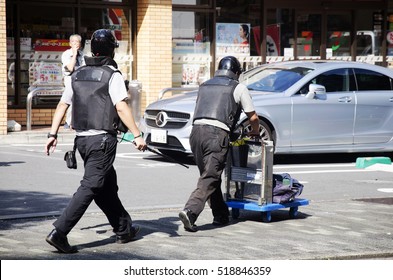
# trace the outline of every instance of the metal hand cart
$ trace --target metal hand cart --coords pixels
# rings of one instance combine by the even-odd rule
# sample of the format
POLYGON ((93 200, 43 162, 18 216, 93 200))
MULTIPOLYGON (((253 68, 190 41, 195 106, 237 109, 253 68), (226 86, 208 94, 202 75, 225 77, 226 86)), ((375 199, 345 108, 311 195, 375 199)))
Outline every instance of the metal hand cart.
POLYGON ((225 173, 226 175, 226 192, 224 196, 228 207, 232 208, 232 218, 237 219, 240 214, 240 209, 262 212, 262 222, 271 222, 271 212, 278 209, 289 208, 289 217, 294 219, 297 215, 299 206, 304 206, 309 204, 309 200, 296 198, 292 201, 287 203, 273 203, 273 143, 270 141, 245 141, 242 145, 230 147, 227 165, 225 173))

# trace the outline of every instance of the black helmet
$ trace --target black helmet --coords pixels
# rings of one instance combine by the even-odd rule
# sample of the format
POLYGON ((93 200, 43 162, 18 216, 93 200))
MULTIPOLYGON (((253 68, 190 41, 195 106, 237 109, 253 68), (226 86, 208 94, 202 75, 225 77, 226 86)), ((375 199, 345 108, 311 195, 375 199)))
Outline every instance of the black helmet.
POLYGON ((110 30, 104 29, 99 29, 94 32, 91 38, 91 47, 92 55, 95 56, 108 56, 113 58, 114 56, 114 49, 118 47, 118 43, 116 39, 110 30))
POLYGON ((218 70, 228 70, 232 71, 235 75, 239 75, 242 73, 242 69, 240 63, 236 57, 232 56, 226 56, 220 60, 218 67, 218 70))

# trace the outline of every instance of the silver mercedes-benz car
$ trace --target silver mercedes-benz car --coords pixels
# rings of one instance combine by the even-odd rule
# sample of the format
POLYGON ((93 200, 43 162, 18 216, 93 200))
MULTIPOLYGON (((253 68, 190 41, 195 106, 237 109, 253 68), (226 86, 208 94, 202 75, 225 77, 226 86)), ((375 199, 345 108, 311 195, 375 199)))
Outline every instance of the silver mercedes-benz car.
MULTIPOLYGON (((262 65, 243 73, 239 79, 250 91, 260 122, 260 133, 263 139, 274 142, 275 154, 337 153, 382 152, 393 151, 393 70, 384 67, 363 63, 339 61, 292 61, 262 65)), ((175 95, 154 102, 147 107, 141 122, 147 144, 166 154, 179 152, 191 155, 189 140, 197 92, 193 91, 175 95)), ((249 126, 246 116, 242 113, 238 125, 238 130, 247 131, 249 126)))

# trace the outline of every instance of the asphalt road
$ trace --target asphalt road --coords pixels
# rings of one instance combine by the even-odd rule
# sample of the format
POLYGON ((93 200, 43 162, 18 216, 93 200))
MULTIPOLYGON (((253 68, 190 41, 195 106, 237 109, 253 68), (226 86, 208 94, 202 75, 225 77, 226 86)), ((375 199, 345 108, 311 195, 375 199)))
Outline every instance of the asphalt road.
MULTIPOLYGON (((79 166, 77 170, 67 169, 63 156, 66 151, 72 149, 72 144, 60 144, 55 152, 49 156, 45 155, 41 144, 0 145, 0 216, 34 215, 49 212, 59 211, 66 206, 70 197, 78 186, 83 174, 82 160, 77 156, 79 166)), ((288 173, 305 185, 302 196, 312 201, 337 201, 345 199, 359 199, 388 198, 393 196, 393 170, 385 170, 381 172, 381 168, 365 169, 356 168, 355 164, 356 158, 360 155, 307 155, 303 156, 275 156, 273 173, 288 173)), ((140 152, 133 148, 131 144, 123 143, 118 145, 118 151, 115 167, 117 171, 120 196, 125 206, 132 209, 150 209, 170 207, 182 207, 195 187, 198 176, 198 170, 191 158, 179 158, 175 159, 190 167, 188 169, 150 152, 140 152)), ((93 203, 88 210, 94 211, 99 210, 93 203)))
POLYGON ((58 146, 58 150, 49 157, 45 155, 41 144, 0 144, 0 259, 28 259, 129 260, 249 260, 360 259, 391 259, 393 255, 393 182, 391 165, 376 165, 372 168, 362 169, 355 166, 356 157, 345 155, 282 156, 275 159, 274 173, 288 173, 305 185, 301 198, 309 199, 310 205, 300 208, 297 219, 289 219, 287 210, 272 213, 272 223, 264 223, 259 212, 242 211, 238 220, 232 220, 228 227, 216 228, 211 225, 212 215, 207 206, 197 221, 200 229, 196 234, 184 231, 178 217, 178 213, 195 187, 199 172, 191 159, 179 159, 189 166, 189 170, 149 152, 141 153, 128 144, 119 144, 115 166, 117 171, 121 199, 134 220, 142 229, 138 240, 122 246, 114 243, 113 234, 104 216, 93 203, 86 214, 69 235, 70 242, 80 247, 80 253, 73 255, 57 254, 43 239, 51 229, 55 218, 67 204, 78 185, 83 173, 82 162, 78 157, 78 170, 67 170, 63 157, 65 152, 73 147, 69 143, 58 146))

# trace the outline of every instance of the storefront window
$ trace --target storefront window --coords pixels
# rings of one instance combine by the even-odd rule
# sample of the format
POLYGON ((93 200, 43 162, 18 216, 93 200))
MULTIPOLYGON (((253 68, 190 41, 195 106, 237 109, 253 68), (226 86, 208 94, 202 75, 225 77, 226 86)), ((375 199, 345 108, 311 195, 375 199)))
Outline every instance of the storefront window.
POLYGON ((95 9, 90 9, 86 8, 81 10, 81 22, 80 33, 82 37, 86 39, 86 42, 84 50, 85 55, 91 56, 90 40, 91 36, 95 30, 103 28, 113 30, 115 36, 119 43, 119 47, 115 51, 115 61, 117 62, 119 69, 122 73, 125 79, 131 80, 131 33, 130 14, 128 9, 105 8, 95 9))
MULTIPOLYGON (((300 12, 297 16, 297 22, 298 26, 297 28, 298 32, 297 37, 297 56, 301 57, 304 56, 313 56, 320 57, 321 32, 321 14, 315 14, 304 12, 300 12)), ((292 39, 291 47, 294 47, 294 42, 292 39)))
POLYGON ((195 87, 210 78, 210 67, 211 57, 210 53, 211 35, 210 26, 213 24, 209 13, 205 13, 188 11, 173 11, 172 44, 173 66, 172 81, 173 87, 195 87))
POLYGON ((261 40, 260 35, 260 1, 252 0, 240 1, 230 0, 232 1, 216 0, 217 11, 216 38, 218 45, 221 41, 221 47, 216 45, 216 57, 224 56, 227 53, 237 57, 252 56, 256 56, 260 55, 260 44, 261 40), (249 42, 247 47, 244 42, 249 42))
POLYGON ((7 85, 8 105, 18 107, 26 107, 28 93, 35 90, 40 98, 35 98, 33 105, 40 107, 55 107, 63 91, 63 77, 61 61, 61 54, 69 48, 69 35, 76 33, 81 35, 85 55, 91 55, 89 42, 92 34, 96 29, 105 28, 112 29, 120 45, 116 52, 115 59, 125 79, 131 80, 131 51, 130 43, 131 39, 130 12, 129 8, 119 9, 107 7, 97 8, 80 8, 80 26, 77 26, 76 18, 77 8, 69 7, 50 6, 43 8, 37 5, 20 5, 19 23, 15 23, 13 10, 14 5, 9 4, 7 8, 7 56, 8 78, 7 85), (19 24, 19 44, 15 42, 15 24, 19 24), (20 54, 20 59, 16 59, 17 50, 20 54))
MULTIPOLYGON (((93 2, 97 3, 98 2, 109 3, 107 2, 114 3, 114 4, 121 3, 126 4, 131 3, 132 0, 80 0, 81 3, 86 3, 93 2)), ((71 1, 76 1, 74 0, 68 0, 71 1)))
MULTIPOLYGON (((292 47, 294 40, 294 28, 293 15, 295 11, 292 9, 276 9, 276 21, 272 22, 268 21, 268 28, 270 27, 271 31, 267 30, 267 35, 271 37, 277 49, 277 55, 282 56, 292 47)), ((290 55, 293 56, 293 52, 291 52, 290 55)), ((272 56, 272 54, 269 55, 272 56)))
MULTIPOLYGON (((26 106, 27 95, 32 88, 43 85, 51 88, 51 90, 43 91, 41 93, 42 98, 36 99, 34 104, 45 106, 50 105, 52 106, 58 102, 62 92, 62 79, 61 54, 68 48, 69 37, 74 31, 75 27, 73 9, 64 7, 57 7, 49 6, 44 9, 38 6, 20 5, 19 40, 19 44, 15 40, 15 35, 16 29, 13 24, 7 25, 7 52, 9 72, 8 79, 8 105, 15 106, 26 106), (20 59, 16 59, 16 52, 18 48, 20 52, 20 59)), ((9 18, 8 15, 14 13, 7 13, 7 18, 7 22, 14 23, 13 18, 9 18)))
POLYGON ((348 14, 336 15, 327 15, 327 44, 326 57, 349 56, 351 55, 351 34, 350 30, 351 26, 351 16, 348 12, 348 14))
POLYGON ((172 3, 172 4, 185 5, 203 5, 205 6, 210 5, 211 0, 173 0, 172 3))
POLYGON ((388 25, 386 39, 387 37, 387 55, 389 56, 393 56, 393 13, 389 13, 388 18, 388 25))
POLYGON ((8 68, 7 75, 7 104, 12 105, 16 104, 18 100, 15 94, 19 81, 18 82, 19 77, 17 77, 16 72, 19 68, 19 66, 16 66, 15 63, 16 60, 14 38, 15 38, 14 27, 14 5, 7 5, 6 10, 7 8, 7 15, 6 20, 7 30, 6 34, 7 38, 7 70, 8 68))

